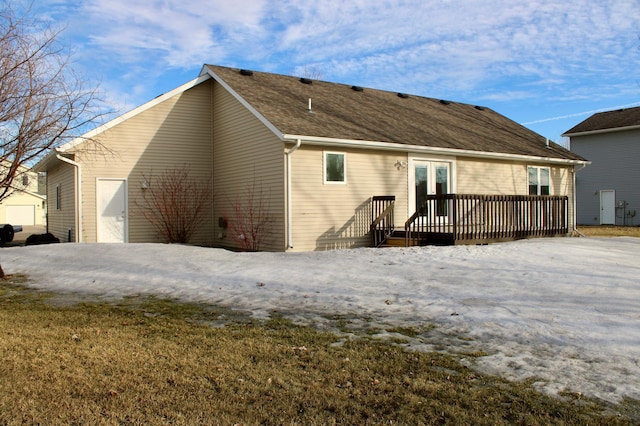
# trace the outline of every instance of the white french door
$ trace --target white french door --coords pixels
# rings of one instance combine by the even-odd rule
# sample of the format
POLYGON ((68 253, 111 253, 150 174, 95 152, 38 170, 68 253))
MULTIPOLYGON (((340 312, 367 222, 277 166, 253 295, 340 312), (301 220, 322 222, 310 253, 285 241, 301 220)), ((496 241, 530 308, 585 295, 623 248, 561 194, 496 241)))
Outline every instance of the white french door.
MULTIPOLYGON (((438 195, 451 193, 451 162, 446 162, 414 159, 410 162, 409 173, 409 204, 410 214, 417 211, 425 202, 427 195, 438 195)), ((447 202, 439 202, 431 205, 427 213, 431 219, 437 218, 442 219, 448 217, 447 202)))

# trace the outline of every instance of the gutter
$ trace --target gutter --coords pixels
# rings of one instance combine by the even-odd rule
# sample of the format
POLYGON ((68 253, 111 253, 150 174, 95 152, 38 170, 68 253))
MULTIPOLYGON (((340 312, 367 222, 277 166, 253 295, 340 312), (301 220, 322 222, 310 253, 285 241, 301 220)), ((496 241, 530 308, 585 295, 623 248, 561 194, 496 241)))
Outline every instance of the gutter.
POLYGON ((585 165, 590 163, 588 161, 516 154, 499 153, 447 148, 431 147, 411 145, 405 145, 396 143, 384 142, 341 139, 320 137, 312 137, 300 135, 283 135, 283 141, 296 141, 301 139, 305 139, 305 144, 314 145, 359 148, 366 148, 390 151, 442 155, 493 159, 504 160, 514 160, 530 162, 537 161, 554 164, 573 165, 585 165))
POLYGON ((560 136, 572 138, 575 137, 593 135, 607 133, 611 133, 623 131, 635 130, 640 129, 640 125, 630 125, 632 126, 627 126, 601 129, 590 130, 579 132, 565 133, 560 136))
POLYGON ((75 237, 76 242, 82 242, 82 201, 81 178, 81 165, 78 163, 68 158, 64 157, 57 153, 56 152, 55 157, 61 161, 67 163, 71 165, 75 168, 76 186, 76 211, 74 224, 76 228, 75 237))
POLYGON ((293 249, 292 220, 292 196, 291 198, 292 191, 291 186, 292 182, 291 173, 291 155, 301 146, 302 140, 301 138, 297 138, 296 143, 291 149, 285 150, 286 162, 286 172, 287 176, 286 181, 286 192, 287 204, 286 208, 287 236, 287 249, 293 249))

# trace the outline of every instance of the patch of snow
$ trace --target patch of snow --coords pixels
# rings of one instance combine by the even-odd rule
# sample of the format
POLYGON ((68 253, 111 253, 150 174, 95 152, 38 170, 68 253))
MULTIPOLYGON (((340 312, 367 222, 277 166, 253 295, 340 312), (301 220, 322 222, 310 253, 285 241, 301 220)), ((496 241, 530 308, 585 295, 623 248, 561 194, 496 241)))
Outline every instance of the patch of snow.
POLYGON ((0 259, 6 272, 28 274, 31 286, 42 289, 85 294, 100 299, 117 299, 125 296, 150 295, 210 303, 251 313, 258 318, 267 318, 275 310, 300 321, 322 326, 333 316, 343 316, 393 327, 419 327, 436 324, 417 339, 410 339, 409 347, 418 350, 438 349, 466 353, 481 350, 489 355, 467 360, 477 369, 516 380, 536 377, 539 389, 553 393, 566 389, 617 403, 623 396, 640 400, 640 238, 554 238, 528 240, 484 246, 469 246, 341 250, 306 253, 235 253, 223 250, 179 245, 143 244, 66 244, 5 248, 0 259))

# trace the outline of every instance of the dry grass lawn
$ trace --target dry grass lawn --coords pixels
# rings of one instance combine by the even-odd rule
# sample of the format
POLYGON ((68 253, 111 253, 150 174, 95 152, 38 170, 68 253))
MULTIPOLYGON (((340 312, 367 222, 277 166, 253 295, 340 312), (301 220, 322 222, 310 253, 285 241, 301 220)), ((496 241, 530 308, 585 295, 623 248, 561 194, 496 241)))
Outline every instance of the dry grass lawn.
POLYGON ((636 226, 610 226, 604 225, 602 226, 579 226, 577 230, 586 236, 599 237, 615 237, 619 236, 640 237, 640 227, 636 226))
POLYGON ((608 407, 572 394, 557 399, 537 393, 526 383, 513 383, 473 372, 447 354, 408 352, 389 342, 372 341, 365 334, 355 339, 298 326, 278 318, 262 323, 236 317, 210 306, 192 305, 154 299, 129 299, 117 304, 78 303, 61 305, 62 298, 29 290, 20 285, 24 278, 16 277, 0 284, 0 425, 28 424, 183 425, 202 424, 222 425, 285 424, 452 424, 485 425, 515 424, 538 425, 633 424, 632 418, 619 407, 608 407), (227 320, 225 327, 213 326, 225 313, 227 320))

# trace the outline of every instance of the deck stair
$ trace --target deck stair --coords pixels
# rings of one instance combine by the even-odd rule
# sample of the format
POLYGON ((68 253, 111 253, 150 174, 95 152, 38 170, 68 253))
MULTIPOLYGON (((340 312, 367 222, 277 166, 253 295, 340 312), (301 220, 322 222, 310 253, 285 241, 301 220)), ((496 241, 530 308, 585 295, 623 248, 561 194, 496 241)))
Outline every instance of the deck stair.
POLYGON ((391 235, 387 237, 383 243, 378 246, 380 247, 406 247, 406 241, 405 232, 395 230, 391 235))

